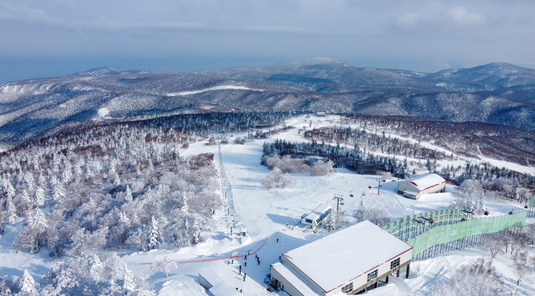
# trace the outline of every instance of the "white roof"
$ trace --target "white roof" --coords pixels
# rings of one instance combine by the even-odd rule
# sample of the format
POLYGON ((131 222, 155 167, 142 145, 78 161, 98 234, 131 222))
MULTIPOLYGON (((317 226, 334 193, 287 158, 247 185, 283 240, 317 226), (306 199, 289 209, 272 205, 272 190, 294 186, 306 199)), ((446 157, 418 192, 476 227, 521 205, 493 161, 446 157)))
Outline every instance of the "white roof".
POLYGON ((235 295, 243 295, 240 293, 228 283, 224 280, 218 275, 211 270, 206 270, 199 271, 199 276, 205 279, 212 286, 209 290, 212 295, 218 296, 235 295))
POLYGON ((294 264, 324 290, 328 292, 396 257, 412 249, 412 247, 369 221, 364 221, 342 230, 283 254, 287 260, 294 264))
POLYGON ((327 204, 322 204, 318 206, 304 218, 309 219, 313 220, 322 214, 322 213, 330 208, 332 208, 327 204))
POLYGON ((432 173, 428 173, 420 176, 415 177, 409 180, 413 185, 421 191, 426 189, 443 183, 447 181, 446 180, 440 176, 436 174, 432 173))
POLYGON ((311 287, 300 277, 294 273, 289 269, 281 262, 276 263, 271 265, 272 269, 276 270, 277 272, 289 282, 300 292, 304 295, 318 295, 318 293, 311 287))

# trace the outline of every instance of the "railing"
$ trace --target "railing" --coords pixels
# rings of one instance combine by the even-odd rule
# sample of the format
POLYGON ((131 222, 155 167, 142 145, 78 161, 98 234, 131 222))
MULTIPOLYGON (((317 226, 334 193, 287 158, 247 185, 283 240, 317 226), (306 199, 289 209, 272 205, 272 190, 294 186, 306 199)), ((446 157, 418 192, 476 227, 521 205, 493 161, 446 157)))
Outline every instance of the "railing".
POLYGON ((531 196, 529 201, 528 208, 528 213, 527 217, 530 218, 535 218, 535 195, 533 196, 531 196))

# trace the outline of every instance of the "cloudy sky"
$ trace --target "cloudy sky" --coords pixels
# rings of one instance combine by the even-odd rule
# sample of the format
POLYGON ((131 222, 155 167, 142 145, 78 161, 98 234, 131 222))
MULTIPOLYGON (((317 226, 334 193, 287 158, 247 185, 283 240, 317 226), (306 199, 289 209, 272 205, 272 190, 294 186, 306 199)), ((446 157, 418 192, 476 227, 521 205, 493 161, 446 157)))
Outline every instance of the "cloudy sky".
POLYGON ((157 0, 150 1, 130 0, 20 0, 0 1, 0 83, 34 77, 63 75, 105 65, 156 71, 190 71, 204 69, 222 69, 234 66, 252 66, 304 60, 316 57, 327 57, 337 59, 358 67, 396 68, 432 72, 447 68, 465 67, 500 61, 535 68, 535 1, 531 0, 432 0, 157 0))

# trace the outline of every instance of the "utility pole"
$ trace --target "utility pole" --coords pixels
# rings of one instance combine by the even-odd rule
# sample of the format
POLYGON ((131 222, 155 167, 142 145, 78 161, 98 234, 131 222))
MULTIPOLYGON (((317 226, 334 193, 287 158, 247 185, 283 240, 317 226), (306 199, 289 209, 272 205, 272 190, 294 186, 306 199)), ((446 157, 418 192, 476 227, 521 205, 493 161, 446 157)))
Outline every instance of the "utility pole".
POLYGON ((380 195, 380 188, 382 187, 381 182, 381 180, 377 181, 379 182, 378 185, 378 195, 380 195))
MULTIPOLYGON (((339 206, 341 202, 342 201, 343 201, 342 195, 335 195, 333 199, 336 199, 337 201, 337 212, 339 212, 339 206)), ((343 206, 343 203, 342 204, 343 206)))

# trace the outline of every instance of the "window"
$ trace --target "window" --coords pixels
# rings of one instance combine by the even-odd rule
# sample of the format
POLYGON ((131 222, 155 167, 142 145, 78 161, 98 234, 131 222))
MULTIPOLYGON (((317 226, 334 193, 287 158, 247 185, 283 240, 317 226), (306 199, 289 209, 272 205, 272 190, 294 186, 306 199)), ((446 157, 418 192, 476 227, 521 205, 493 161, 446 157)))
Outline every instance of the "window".
POLYGON ((368 282, 376 278, 377 278, 378 274, 378 270, 377 269, 369 273, 368 274, 368 282))
POLYGON ((343 293, 347 293, 352 291, 353 289, 353 283, 351 283, 347 285, 341 288, 343 289, 341 290, 343 293))
POLYGON ((390 269, 393 269, 399 266, 400 264, 400 258, 396 258, 395 260, 391 261, 391 265, 390 269))

